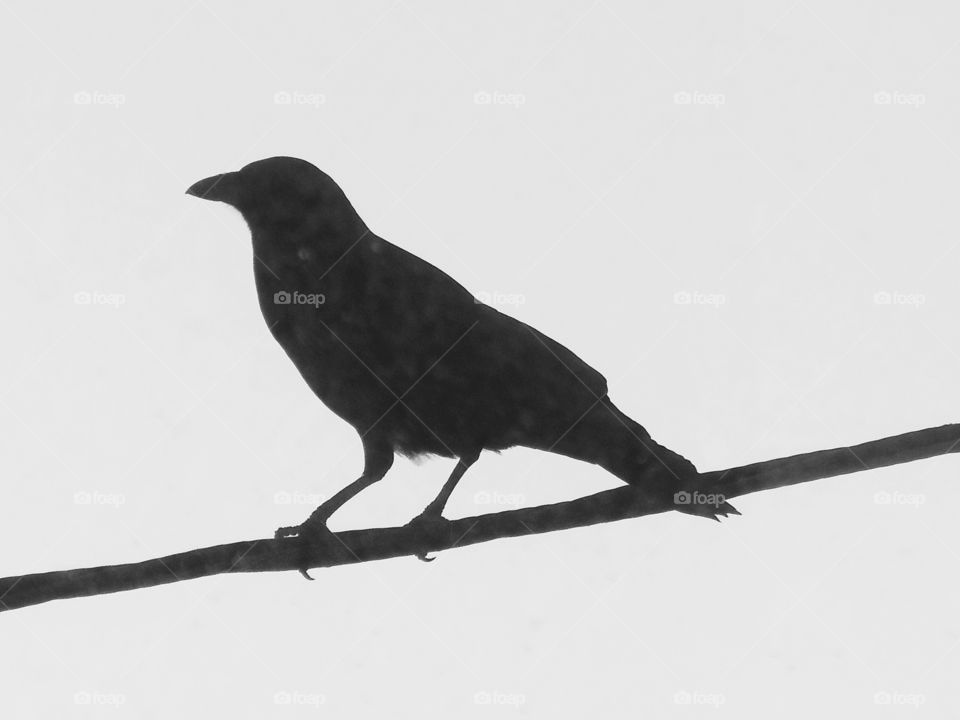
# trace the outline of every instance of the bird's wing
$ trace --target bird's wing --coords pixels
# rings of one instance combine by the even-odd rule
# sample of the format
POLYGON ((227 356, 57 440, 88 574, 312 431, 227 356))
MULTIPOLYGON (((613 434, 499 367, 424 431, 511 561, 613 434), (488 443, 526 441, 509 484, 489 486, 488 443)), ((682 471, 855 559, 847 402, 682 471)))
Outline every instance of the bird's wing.
POLYGON ((389 298, 393 308, 383 308, 384 317, 393 317, 384 326, 398 331, 405 339, 416 338, 421 348, 420 355, 432 362, 457 346, 459 351, 449 356, 449 361, 461 362, 460 372, 464 381, 473 377, 479 384, 487 375, 509 377, 525 382, 529 389, 536 387, 553 392, 578 386, 591 400, 607 395, 607 382, 603 376, 565 346, 532 327, 480 302, 462 285, 438 268, 399 247, 377 238, 379 242, 370 249, 377 258, 366 267, 377 267, 375 284, 379 286, 378 295, 389 298), (426 343, 431 346, 429 352, 422 352, 426 343))
POLYGON ((432 304, 449 306, 462 311, 468 309, 475 303, 474 296, 452 277, 432 264, 409 252, 378 237, 374 237, 365 249, 365 267, 373 272, 375 281, 397 286, 388 289, 400 295, 406 295, 432 304))
POLYGON ((599 398, 607 394, 608 389, 606 378, 599 372, 566 347, 535 329, 528 326, 532 333, 546 348, 552 354, 574 375, 599 398))
MULTIPOLYGON (((504 346, 511 346, 511 354, 529 368, 532 373, 540 373, 543 369, 559 366, 563 369, 556 376, 561 379, 566 379, 568 372, 573 383, 577 380, 597 398, 607 395, 607 382, 605 377, 565 346, 536 329, 512 317, 483 304, 479 305, 482 319, 495 328, 495 343, 504 346)), ((532 382, 541 378, 531 377, 532 382)))

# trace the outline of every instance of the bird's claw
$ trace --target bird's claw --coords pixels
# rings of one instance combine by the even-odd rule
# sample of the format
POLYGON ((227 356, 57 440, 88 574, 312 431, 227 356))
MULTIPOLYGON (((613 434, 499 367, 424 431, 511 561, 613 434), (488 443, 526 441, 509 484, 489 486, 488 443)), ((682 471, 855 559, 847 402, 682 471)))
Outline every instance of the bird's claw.
MULTIPOLYGON (((295 539, 310 540, 331 533, 324 522, 312 522, 308 521, 298 526, 291 526, 281 527, 276 530, 274 536, 276 540, 285 539, 295 539)), ((298 568, 298 572, 306 579, 311 581, 316 580, 309 575, 307 568, 298 568)))
MULTIPOLYGON (((425 512, 411 519, 404 527, 415 529, 420 529, 435 522, 444 520, 443 516, 425 512)), ((415 557, 422 562, 433 562, 437 557, 428 557, 428 552, 421 553, 415 553, 415 557)))

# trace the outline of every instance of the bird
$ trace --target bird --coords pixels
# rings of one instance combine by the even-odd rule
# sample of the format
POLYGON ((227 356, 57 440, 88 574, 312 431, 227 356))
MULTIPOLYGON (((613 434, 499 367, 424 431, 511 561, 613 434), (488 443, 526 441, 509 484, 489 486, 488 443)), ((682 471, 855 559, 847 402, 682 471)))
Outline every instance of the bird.
POLYGON ((301 525, 278 528, 276 538, 308 537, 324 531, 332 514, 364 489, 383 479, 396 457, 440 456, 457 462, 438 494, 410 524, 438 521, 454 489, 483 451, 499 452, 516 446, 549 452, 596 465, 653 499, 670 498, 677 511, 714 519, 740 513, 721 497, 698 492, 699 472, 690 460, 654 441, 646 429, 612 403, 605 378, 568 348, 527 324, 484 303, 442 270, 374 233, 361 218, 337 182, 310 162, 292 157, 271 157, 198 181, 187 188, 187 195, 232 206, 243 216, 252 237, 254 276, 260 309, 270 332, 319 399, 359 433, 363 451, 362 475, 323 502, 301 525))

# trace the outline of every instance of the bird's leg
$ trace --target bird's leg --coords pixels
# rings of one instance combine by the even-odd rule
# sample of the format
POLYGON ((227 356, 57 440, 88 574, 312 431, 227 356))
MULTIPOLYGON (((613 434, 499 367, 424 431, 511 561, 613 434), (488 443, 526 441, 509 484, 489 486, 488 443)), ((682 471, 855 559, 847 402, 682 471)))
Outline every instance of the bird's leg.
POLYGON ((430 502, 420 514, 417 519, 432 520, 442 519, 442 512, 452 493, 464 474, 477 459, 478 455, 474 454, 467 456, 462 456, 449 477, 434 500, 430 502))
POLYGON ((383 478, 392 465, 394 457, 392 446, 374 443, 364 440, 365 464, 363 475, 342 489, 325 501, 299 526, 281 527, 275 533, 275 538, 294 537, 327 532, 326 523, 332 514, 350 500, 365 489, 383 478))
MULTIPOLYGON (((479 453, 472 453, 460 457, 456 466, 434 500, 429 503, 423 511, 409 522, 406 526, 414 527, 422 523, 442 520, 442 512, 453 491, 471 465, 477 460, 479 453)), ((433 558, 427 558, 425 554, 417 554, 418 559, 429 562, 433 558)))
POLYGON ((280 527, 275 534, 275 538, 293 537, 325 530, 327 521, 332 514, 360 492, 381 478, 373 476, 363 475, 325 501, 311 513, 311 514, 300 526, 280 527))

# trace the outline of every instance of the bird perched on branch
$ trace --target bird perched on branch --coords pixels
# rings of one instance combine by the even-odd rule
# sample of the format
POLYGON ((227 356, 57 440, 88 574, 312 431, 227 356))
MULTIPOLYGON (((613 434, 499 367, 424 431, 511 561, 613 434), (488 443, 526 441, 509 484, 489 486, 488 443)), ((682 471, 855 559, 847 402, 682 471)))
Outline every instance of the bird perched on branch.
POLYGON ((484 304, 443 271, 379 237, 367 227, 341 189, 329 176, 305 160, 277 156, 195 182, 186 193, 231 205, 241 213, 252 233, 255 279, 261 310, 270 330, 316 395, 360 434, 364 453, 363 475, 320 505, 302 525, 277 530, 278 538, 323 531, 331 514, 362 490, 386 476, 397 453, 410 457, 431 454, 458 460, 442 490, 415 521, 438 520, 454 488, 483 450, 498 451, 519 445, 596 464, 650 496, 673 495, 678 511, 712 518, 738 512, 723 499, 698 493, 698 471, 686 458, 656 443, 645 429, 610 402, 605 378, 564 346, 531 327, 484 304))

